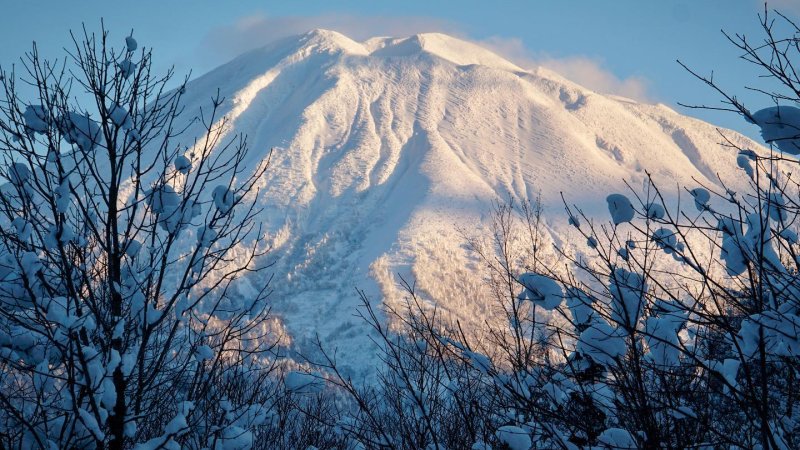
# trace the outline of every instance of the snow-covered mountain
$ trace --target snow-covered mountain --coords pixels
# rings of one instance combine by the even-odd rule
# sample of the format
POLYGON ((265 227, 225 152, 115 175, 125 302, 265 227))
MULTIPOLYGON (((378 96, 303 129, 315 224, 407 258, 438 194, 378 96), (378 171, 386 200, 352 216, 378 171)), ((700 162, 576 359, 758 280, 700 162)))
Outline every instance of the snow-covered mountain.
MULTIPOLYGON (((417 280, 419 289, 440 298, 440 307, 472 320, 482 320, 488 306, 475 295, 464 295, 467 283, 479 290, 480 279, 452 275, 477 264, 466 254, 459 229, 470 231, 486 227, 492 201, 508 198, 531 199, 541 194, 546 226, 553 240, 585 251, 585 243, 572 238, 560 194, 606 221, 606 195, 641 185, 648 170, 667 192, 678 193, 678 186, 717 185, 717 175, 735 186, 745 180, 736 165, 736 152, 719 144, 722 139, 715 126, 679 114, 663 105, 650 105, 590 91, 544 69, 529 72, 477 45, 441 34, 422 34, 406 38, 374 38, 360 43, 336 32, 318 30, 249 52, 195 80, 187 86, 187 112, 206 104, 218 87, 226 100, 223 112, 231 118, 230 132, 248 135, 253 167, 275 147, 272 163, 259 200, 275 246, 274 309, 297 347, 316 334, 347 361, 368 352, 367 328, 354 314, 359 301, 355 287, 365 289, 372 301, 397 301, 396 273, 417 280)), ((727 130, 724 135, 741 146, 755 148, 755 142, 727 130)))

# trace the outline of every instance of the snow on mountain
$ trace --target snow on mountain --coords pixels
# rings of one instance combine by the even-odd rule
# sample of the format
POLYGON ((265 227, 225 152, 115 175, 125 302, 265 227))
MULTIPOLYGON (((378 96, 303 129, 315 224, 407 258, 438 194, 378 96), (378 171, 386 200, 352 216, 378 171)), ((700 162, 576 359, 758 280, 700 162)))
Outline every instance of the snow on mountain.
MULTIPOLYGON (((327 347, 339 347, 340 357, 351 363, 369 352, 368 328, 354 315, 359 301, 355 288, 363 288, 373 302, 396 302, 402 294, 397 287, 397 274, 416 280, 418 289, 440 298, 440 307, 467 320, 483 321, 491 306, 480 298, 481 280, 469 274, 476 261, 466 254, 459 228, 469 232, 486 227, 492 201, 508 198, 532 199, 541 193, 546 227, 553 240, 585 252, 585 242, 572 239, 560 194, 604 221, 609 219, 605 198, 610 193, 629 193, 624 181, 639 188, 648 170, 664 190, 675 196, 679 186, 718 185, 717 175, 738 188, 746 181, 736 163, 737 152, 719 145, 722 139, 715 126, 681 115, 668 108, 595 93, 546 70, 527 71, 477 45, 441 34, 422 34, 406 38, 374 38, 360 43, 333 31, 315 30, 302 36, 285 39, 243 55, 188 84, 187 112, 206 105, 217 88, 226 99, 222 110, 232 120, 229 132, 247 134, 253 167, 275 147, 272 164, 259 194, 265 222, 275 246, 274 312, 281 317, 296 348, 308 352, 308 343, 317 333, 327 347)), ((757 143, 727 130, 725 136, 743 147, 757 148, 757 143)))

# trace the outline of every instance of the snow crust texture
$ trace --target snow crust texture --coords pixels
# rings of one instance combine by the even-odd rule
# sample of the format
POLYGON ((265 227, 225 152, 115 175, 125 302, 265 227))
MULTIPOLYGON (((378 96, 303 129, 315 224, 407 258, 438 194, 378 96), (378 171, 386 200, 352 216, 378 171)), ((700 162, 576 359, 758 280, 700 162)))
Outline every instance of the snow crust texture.
MULTIPOLYGON (((245 133, 252 149, 250 164, 253 168, 273 150, 271 168, 258 193, 263 219, 275 247, 274 311, 283 319, 295 345, 302 347, 318 332, 322 341, 339 347, 343 359, 358 357, 369 344, 365 326, 353 315, 359 300, 354 287, 362 288, 373 301, 397 302, 401 297, 396 273, 417 280, 418 288, 439 298, 442 308, 464 318, 480 321, 487 307, 478 296, 447 288, 457 280, 442 279, 442 273, 471 266, 458 230, 476 231, 487 225, 492 200, 542 198, 546 228, 554 241, 586 250, 585 240, 569 244, 572 231, 562 205, 560 192, 590 215, 607 221, 609 208, 619 222, 629 219, 629 205, 608 194, 630 192, 623 181, 641 187, 648 171, 669 193, 678 194, 677 186, 718 186, 717 174, 737 188, 739 166, 746 163, 738 154, 719 145, 720 135, 715 126, 680 115, 663 105, 650 105, 595 93, 546 70, 527 71, 479 46, 441 34, 422 34, 406 38, 374 38, 360 43, 336 32, 316 30, 298 37, 289 38, 243 55, 186 85, 187 112, 206 105, 218 88, 226 100, 222 110, 230 120, 228 133, 245 133)), ((725 136, 744 148, 762 151, 752 140, 728 131, 725 136)), ((39 124, 35 110, 27 113, 34 131, 39 124)), ((652 206, 653 216, 665 214, 662 205, 652 206)), ((701 209, 705 197, 699 190, 694 199, 701 209)), ((214 197, 224 208, 225 192, 214 197)), ((538 292, 545 304, 547 292, 538 292)), ((479 291, 480 280, 472 282, 479 291)))

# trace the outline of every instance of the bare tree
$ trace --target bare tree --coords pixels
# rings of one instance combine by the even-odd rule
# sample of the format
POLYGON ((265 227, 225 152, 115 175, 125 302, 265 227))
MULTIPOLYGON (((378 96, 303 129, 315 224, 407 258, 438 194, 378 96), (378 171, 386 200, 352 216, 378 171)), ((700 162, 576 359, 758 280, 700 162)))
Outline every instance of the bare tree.
POLYGON ((267 324, 269 283, 263 256, 268 251, 257 217, 258 184, 268 165, 247 169, 248 144, 243 136, 224 138, 227 118, 218 116, 222 100, 218 95, 195 117, 181 107, 186 81, 176 83, 171 70, 162 76, 153 73, 151 49, 138 48, 132 36, 115 46, 104 28, 98 35, 85 29, 73 39, 64 61, 42 60, 35 44, 16 69, 2 72, 2 99, 0 103, 0 171, 8 180, 0 189, 0 446, 7 448, 129 448, 137 442, 148 448, 170 448, 185 442, 194 448, 213 447, 218 443, 252 439, 252 428, 263 422, 265 398, 270 396, 266 378, 275 367, 268 353, 277 340, 267 324), (20 82, 33 89, 32 98, 21 98, 20 82), (244 383, 264 383, 263 389, 246 389, 244 383), (257 283, 237 283, 246 274, 257 283), (185 132, 200 129, 199 137, 185 132))
POLYGON ((735 112, 760 127, 770 150, 740 148, 720 130, 721 141, 735 153, 746 188, 736 192, 722 179, 715 185, 682 187, 677 204, 669 200, 648 175, 645 187, 607 196, 611 222, 585 216, 578 206, 564 202, 569 222, 585 240, 587 252, 574 253, 559 246, 560 265, 543 259, 537 208, 508 204, 496 206, 490 239, 470 241, 472 249, 485 264, 495 307, 508 320, 507 324, 487 323, 485 333, 464 333, 458 324, 443 320, 440 312, 423 306, 437 299, 420 299, 411 284, 403 282, 408 296, 408 309, 384 311, 405 325, 397 334, 385 329, 369 302, 364 298, 363 316, 374 327, 385 368, 378 389, 361 389, 337 370, 333 356, 322 363, 357 407, 351 433, 372 448, 444 448, 448 445, 521 449, 536 448, 800 448, 800 260, 797 222, 800 215, 800 184, 792 174, 800 149, 800 81, 795 66, 800 50, 800 28, 788 17, 765 10, 760 17, 764 39, 757 42, 742 35, 724 35, 743 52, 742 59, 765 70, 759 87, 750 89, 767 97, 767 108, 752 110, 710 78, 691 72, 722 95, 722 107, 696 106, 735 112), (526 240, 516 240, 518 230, 528 230, 526 240), (452 420, 464 426, 447 428, 452 420))

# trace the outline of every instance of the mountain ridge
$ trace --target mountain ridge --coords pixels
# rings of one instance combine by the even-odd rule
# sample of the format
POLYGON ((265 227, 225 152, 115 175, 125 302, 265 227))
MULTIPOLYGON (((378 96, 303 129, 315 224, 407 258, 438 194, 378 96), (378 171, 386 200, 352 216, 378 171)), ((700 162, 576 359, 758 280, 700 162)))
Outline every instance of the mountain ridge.
MULTIPOLYGON (((553 242, 563 242, 576 252, 586 251, 585 244, 572 240, 560 196, 585 208, 588 215, 606 220, 605 196, 643 183, 648 171, 675 199, 681 186, 718 185, 717 175, 738 189, 745 180, 736 164, 736 153, 719 145, 720 135, 715 126, 681 115, 663 105, 649 105, 592 92, 545 69, 527 71, 477 45, 437 33, 401 38, 374 38, 358 43, 337 32, 317 30, 246 53, 186 85, 187 112, 206 104, 217 86, 225 99, 221 112, 229 118, 229 133, 246 133, 253 149, 248 163, 254 167, 274 148, 271 170, 259 188, 262 217, 275 247, 275 312, 284 322, 296 348, 306 351, 316 334, 354 359, 366 353, 368 328, 352 315, 360 302, 354 288, 363 288, 373 302, 398 302, 404 294, 397 287, 397 273, 417 280, 421 291, 439 299, 441 308, 469 321, 489 312, 476 279, 469 300, 444 288, 448 271, 465 274, 462 268, 476 265, 463 245, 460 229, 486 230, 491 203, 511 197, 519 202, 542 196, 547 232, 553 242)), ((743 147, 764 151, 755 142, 734 132, 722 131, 730 139, 743 147)))

